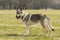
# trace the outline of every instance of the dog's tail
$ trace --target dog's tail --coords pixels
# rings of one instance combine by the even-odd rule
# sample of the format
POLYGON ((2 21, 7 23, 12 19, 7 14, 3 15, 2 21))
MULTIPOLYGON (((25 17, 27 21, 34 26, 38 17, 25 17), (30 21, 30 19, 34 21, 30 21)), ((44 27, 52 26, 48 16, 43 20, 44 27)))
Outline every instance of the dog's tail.
POLYGON ((50 18, 45 15, 44 16, 45 24, 47 25, 48 29, 54 31, 54 29, 52 25, 51 26, 50 18))
POLYGON ((51 30, 54 31, 54 29, 51 30))

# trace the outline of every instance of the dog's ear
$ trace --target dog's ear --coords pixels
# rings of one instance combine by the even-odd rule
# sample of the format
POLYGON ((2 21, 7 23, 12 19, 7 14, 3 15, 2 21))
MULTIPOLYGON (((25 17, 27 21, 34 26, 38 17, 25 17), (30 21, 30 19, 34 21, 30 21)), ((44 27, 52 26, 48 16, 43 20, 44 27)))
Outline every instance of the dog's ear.
POLYGON ((24 8, 20 8, 21 12, 23 9, 24 8))
POLYGON ((15 9, 18 10, 18 8, 15 9))
POLYGON ((20 8, 15 9, 18 10, 20 8))

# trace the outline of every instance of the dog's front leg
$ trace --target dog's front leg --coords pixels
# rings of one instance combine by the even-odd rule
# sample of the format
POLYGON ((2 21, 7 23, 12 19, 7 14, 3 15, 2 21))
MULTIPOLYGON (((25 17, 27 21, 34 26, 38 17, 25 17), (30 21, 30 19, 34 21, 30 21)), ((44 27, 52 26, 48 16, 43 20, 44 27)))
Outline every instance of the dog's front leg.
POLYGON ((26 29, 26 35, 29 35, 29 26, 27 26, 26 29))
POLYGON ((26 24, 26 33, 24 34, 29 35, 29 27, 30 29, 29 25, 26 24))

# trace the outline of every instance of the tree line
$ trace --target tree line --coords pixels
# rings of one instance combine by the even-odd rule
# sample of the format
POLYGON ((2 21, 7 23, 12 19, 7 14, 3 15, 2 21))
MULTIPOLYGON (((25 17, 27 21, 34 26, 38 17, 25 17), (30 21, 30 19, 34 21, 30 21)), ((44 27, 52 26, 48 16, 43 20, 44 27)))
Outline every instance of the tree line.
POLYGON ((60 9, 60 0, 55 0, 57 1, 53 0, 0 0, 0 9, 16 9, 17 7, 21 7, 25 9, 46 9, 50 8, 55 9, 60 9))

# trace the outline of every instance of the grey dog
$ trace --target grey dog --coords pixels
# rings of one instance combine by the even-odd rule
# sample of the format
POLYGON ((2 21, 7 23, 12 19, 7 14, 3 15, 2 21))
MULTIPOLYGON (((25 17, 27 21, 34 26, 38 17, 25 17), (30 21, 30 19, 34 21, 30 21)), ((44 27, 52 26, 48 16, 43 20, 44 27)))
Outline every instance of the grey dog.
POLYGON ((52 31, 54 31, 53 26, 51 24, 50 19, 47 15, 39 14, 32 14, 24 12, 22 8, 17 8, 16 13, 16 17, 17 19, 21 19, 26 25, 26 35, 29 35, 29 30, 30 26, 35 25, 38 23, 40 23, 42 26, 46 31, 47 36, 51 35, 52 37, 52 31), (49 34, 49 32, 50 32, 50 33, 49 34))

